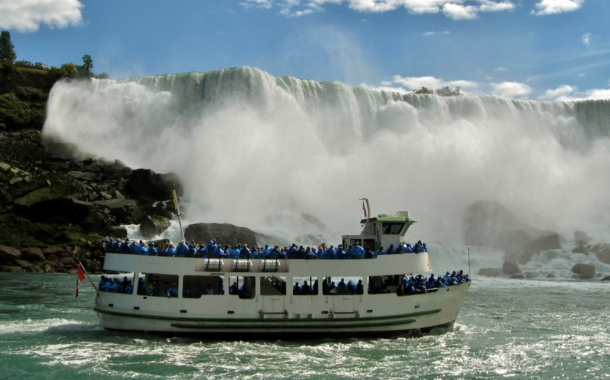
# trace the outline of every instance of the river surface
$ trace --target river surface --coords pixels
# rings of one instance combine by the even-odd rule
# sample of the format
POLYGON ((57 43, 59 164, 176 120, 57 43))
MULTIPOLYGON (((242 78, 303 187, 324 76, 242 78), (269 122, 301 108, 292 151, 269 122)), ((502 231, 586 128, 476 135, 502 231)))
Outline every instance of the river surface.
POLYGON ((398 379, 418 378, 427 379, 591 379, 610 378, 610 300, 608 283, 567 280, 510 280, 475 277, 464 305, 452 330, 415 338, 230 342, 104 331, 97 324, 97 315, 93 310, 95 293, 86 281, 81 284, 80 297, 74 298, 76 275, 22 274, 0 273, 0 379, 113 379, 122 378, 155 379, 226 378, 348 379, 355 378, 398 379))

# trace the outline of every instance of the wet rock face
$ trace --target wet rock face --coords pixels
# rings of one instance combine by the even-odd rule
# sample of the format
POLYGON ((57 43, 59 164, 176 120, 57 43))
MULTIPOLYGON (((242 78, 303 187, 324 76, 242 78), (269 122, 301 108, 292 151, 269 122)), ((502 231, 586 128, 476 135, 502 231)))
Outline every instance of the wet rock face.
POLYGON ((508 261, 505 261, 502 267, 502 272, 506 275, 512 276, 513 275, 518 275, 522 274, 522 272, 520 268, 515 264, 508 261))
POLYGON ((17 249, 8 246, 2 245, 0 245, 0 262, 8 262, 16 260, 21 259, 22 255, 20 251, 17 249))
POLYGON ((571 270, 574 273, 581 279, 590 279, 594 277, 595 275, 595 271, 596 271, 594 266, 589 264, 583 264, 579 263, 574 265, 571 270))
POLYGON ((498 268, 481 268, 478 274, 483 276, 490 277, 498 277, 502 276, 502 269, 498 268))
POLYGON ((597 250, 596 255, 598 259, 602 262, 606 264, 610 264, 610 245, 605 244, 602 249, 597 250))
POLYGON ((146 238, 151 238, 155 236, 160 235, 169 228, 171 224, 169 219, 162 216, 148 215, 143 218, 141 222, 140 229, 142 235, 146 238))
POLYGON ((172 189, 174 184, 176 187, 176 192, 178 196, 183 196, 183 187, 176 173, 158 174, 151 170, 147 169, 137 169, 132 171, 128 186, 131 191, 141 196, 149 198, 154 200, 161 201, 172 199, 172 189))
POLYGON ((218 243, 222 246, 229 244, 232 246, 236 244, 248 244, 249 247, 256 245, 258 240, 262 236, 247 228, 228 224, 206 223, 190 224, 185 231, 185 237, 188 241, 193 240, 197 243, 207 243, 211 238, 215 238, 218 243))
POLYGON ((42 261, 46 260, 46 258, 43 252, 40 248, 34 247, 30 248, 28 248, 22 251, 22 255, 26 260, 33 261, 42 261))

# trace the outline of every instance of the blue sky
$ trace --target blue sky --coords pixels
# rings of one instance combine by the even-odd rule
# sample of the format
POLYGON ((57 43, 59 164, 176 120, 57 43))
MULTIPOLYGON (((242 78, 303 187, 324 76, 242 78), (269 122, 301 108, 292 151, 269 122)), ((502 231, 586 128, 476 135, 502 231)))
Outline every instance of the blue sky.
POLYGON ((257 67, 275 76, 290 76, 321 81, 338 81, 352 85, 406 92, 422 87, 460 86, 468 94, 491 94, 515 98, 561 100, 610 97, 610 0, 222 0, 145 1, 141 0, 0 0, 0 29, 9 30, 19 59, 56 66, 69 61, 81 64, 83 54, 90 54, 94 61, 94 73, 106 72, 113 78, 196 71, 202 72, 245 65, 257 67))

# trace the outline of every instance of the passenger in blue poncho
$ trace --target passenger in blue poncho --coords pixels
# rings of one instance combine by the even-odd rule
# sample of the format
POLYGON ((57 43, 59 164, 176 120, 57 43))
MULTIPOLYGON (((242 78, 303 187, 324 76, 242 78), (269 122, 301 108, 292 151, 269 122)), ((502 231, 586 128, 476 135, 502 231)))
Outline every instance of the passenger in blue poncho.
POLYGON ((239 258, 243 259, 247 259, 251 258, 252 255, 250 250, 249 249, 247 244, 243 244, 245 245, 241 248, 239 258))
POLYGON ((124 289, 126 294, 132 294, 133 292, 133 285, 131 280, 128 280, 127 284, 124 289))
POLYGON ((358 242, 355 247, 353 249, 353 253, 354 259, 360 259, 364 257, 364 250, 360 245, 358 242))
POLYGON ((166 293, 168 298, 174 297, 178 297, 178 288, 176 283, 173 283, 171 287, 168 289, 166 293))
POLYGON ((394 254, 395 252, 395 248, 394 244, 390 244, 390 245, 386 251, 386 254, 394 254))
POLYGON ((407 243, 405 249, 405 253, 413 253, 413 248, 410 243, 407 243))
POLYGON ((229 288, 229 294, 232 295, 237 295, 238 293, 238 287, 237 282, 234 282, 229 288))
POLYGON ((375 253, 371 251, 370 247, 366 247, 363 254, 365 259, 372 259, 376 258, 376 257, 375 253))
POLYGON ((345 289, 347 288, 346 284, 344 280, 344 279, 343 277, 337 286, 337 288, 341 288, 345 289))
POLYGON ((287 257, 290 259, 294 259, 297 258, 299 250, 299 248, 297 248, 296 244, 292 244, 288 251, 287 257))
POLYGON ((333 245, 331 245, 325 252, 324 258, 327 259, 336 259, 336 250, 335 250, 333 245))
POLYGON ((336 250, 335 255, 337 259, 345 259, 346 257, 346 253, 344 249, 342 244, 339 244, 336 250))
POLYGON ((171 257, 176 257, 176 249, 174 247, 173 243, 170 243, 166 251, 166 256, 171 257))
POLYGON ((356 287, 354 282, 350 279, 347 284, 346 287, 346 288, 350 293, 355 294, 356 291, 356 287))
POLYGON ((195 255, 197 251, 197 247, 194 241, 191 241, 189 245, 188 246, 188 250, 187 257, 195 257, 195 255))
POLYGON ((187 245, 186 245, 184 241, 180 241, 176 247, 175 257, 186 257, 188 253, 189 249, 187 245))
POLYGON ((351 259, 355 258, 354 249, 353 245, 350 244, 347 249, 346 252, 346 259, 351 259))

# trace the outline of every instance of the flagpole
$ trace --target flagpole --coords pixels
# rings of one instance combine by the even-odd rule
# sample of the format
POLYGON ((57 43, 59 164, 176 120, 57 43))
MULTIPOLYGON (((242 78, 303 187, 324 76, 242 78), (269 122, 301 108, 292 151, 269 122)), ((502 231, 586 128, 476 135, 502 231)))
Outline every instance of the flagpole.
POLYGON ((184 232, 181 221, 181 215, 184 215, 180 211, 176 193, 175 188, 175 184, 173 184, 172 195, 173 193, 173 200, 176 212, 178 217, 181 235, 183 241, 186 241, 184 234, 184 232))
POLYGON ((97 291, 98 290, 96 286, 85 269, 81 262, 79 260, 78 264, 83 271, 86 276, 95 290, 97 291))

